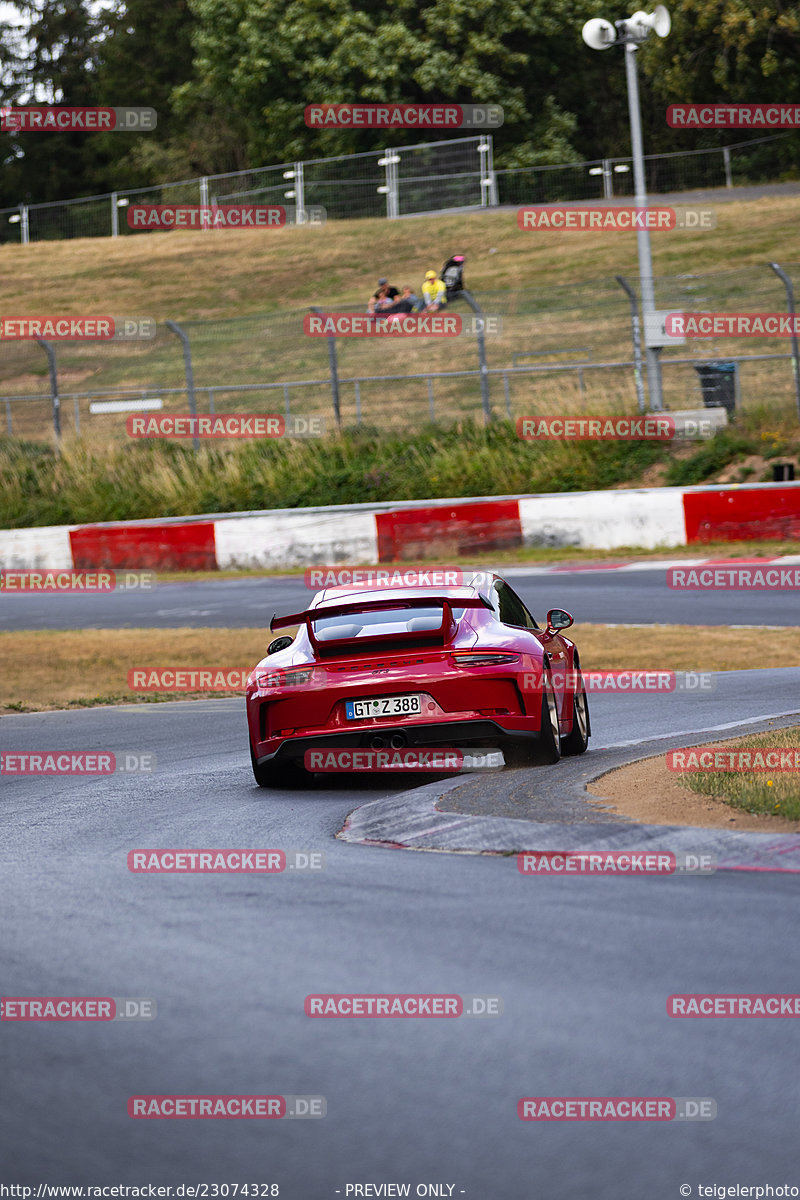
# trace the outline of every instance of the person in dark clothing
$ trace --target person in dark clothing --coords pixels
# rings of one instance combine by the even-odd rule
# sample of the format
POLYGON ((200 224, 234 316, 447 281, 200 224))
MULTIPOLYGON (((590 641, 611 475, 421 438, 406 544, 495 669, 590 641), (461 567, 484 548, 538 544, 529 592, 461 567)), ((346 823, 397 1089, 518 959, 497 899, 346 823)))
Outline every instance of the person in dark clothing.
POLYGON ((386 316, 396 314, 409 313, 414 311, 420 299, 414 293, 409 284, 403 287, 402 297, 390 306, 381 309, 376 315, 386 316))
POLYGON ((398 289, 388 284, 388 280, 383 278, 378 281, 378 289, 373 295, 368 303, 367 311, 370 315, 391 305, 399 295, 398 289))

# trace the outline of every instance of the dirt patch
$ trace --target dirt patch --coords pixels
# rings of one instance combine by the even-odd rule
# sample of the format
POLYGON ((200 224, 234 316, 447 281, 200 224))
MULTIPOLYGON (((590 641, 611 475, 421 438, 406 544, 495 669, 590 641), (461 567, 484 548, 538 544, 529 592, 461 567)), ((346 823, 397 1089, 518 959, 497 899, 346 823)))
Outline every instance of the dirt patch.
POLYGON ((588 785, 587 791, 602 800, 603 805, 611 805, 613 811, 644 824, 699 827, 761 832, 800 832, 800 822, 776 816, 753 814, 730 806, 721 800, 696 793, 682 786, 666 766, 666 757, 661 755, 611 771, 588 785))
MULTIPOLYGON (((745 456, 743 460, 738 460, 717 472, 716 477, 716 482, 722 483, 755 482, 763 478, 768 468, 767 459, 762 456, 753 454, 745 456)), ((780 461, 791 461, 791 459, 782 457, 780 461)))

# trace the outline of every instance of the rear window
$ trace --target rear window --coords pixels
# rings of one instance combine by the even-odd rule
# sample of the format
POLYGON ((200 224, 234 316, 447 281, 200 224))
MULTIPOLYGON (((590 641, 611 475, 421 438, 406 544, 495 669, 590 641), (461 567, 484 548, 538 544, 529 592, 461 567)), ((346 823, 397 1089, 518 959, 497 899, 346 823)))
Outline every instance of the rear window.
MULTIPOLYGON (((390 609, 351 613, 313 620, 314 635, 321 641, 334 641, 343 639, 381 637, 404 633, 424 632, 438 629, 442 626, 443 612, 441 606, 419 607, 406 607, 398 606, 390 609)), ((460 619, 466 609, 454 607, 453 614, 456 620, 460 619)))

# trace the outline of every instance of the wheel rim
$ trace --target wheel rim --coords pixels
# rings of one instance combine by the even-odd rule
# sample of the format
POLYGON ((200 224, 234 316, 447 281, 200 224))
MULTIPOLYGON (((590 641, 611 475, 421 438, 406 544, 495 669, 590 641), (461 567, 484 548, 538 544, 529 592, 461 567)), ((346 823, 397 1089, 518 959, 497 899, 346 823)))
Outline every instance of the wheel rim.
POLYGON ((582 688, 580 693, 575 696, 575 718, 580 735, 583 741, 587 740, 588 718, 588 709, 585 692, 582 688))
POLYGON ((547 699, 549 716, 552 736, 555 743, 558 744, 560 733, 557 706, 555 695, 548 681, 547 692, 547 699))

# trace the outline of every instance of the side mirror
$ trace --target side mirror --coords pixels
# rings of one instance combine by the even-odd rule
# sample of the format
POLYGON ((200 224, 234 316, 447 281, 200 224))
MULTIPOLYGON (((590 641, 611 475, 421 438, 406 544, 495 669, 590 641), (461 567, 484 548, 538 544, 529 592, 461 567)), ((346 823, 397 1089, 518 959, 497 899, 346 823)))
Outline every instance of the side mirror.
POLYGON ((267 648, 267 654, 270 655, 278 652, 287 648, 292 644, 294 639, 290 636, 284 635, 272 641, 267 648))
POLYGON ((573 616, 565 610, 556 608, 548 611, 546 621, 546 635, 552 636, 557 632, 568 628, 572 626, 574 622, 573 616))

